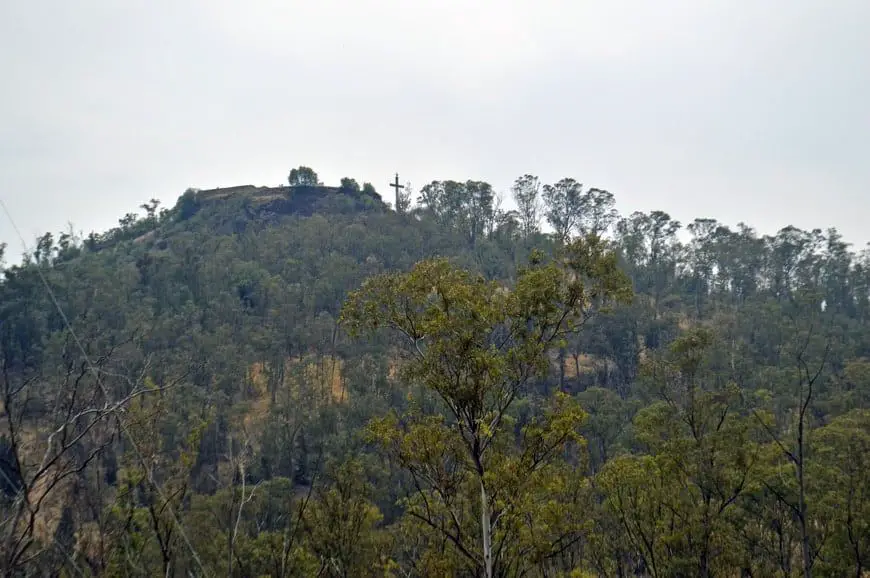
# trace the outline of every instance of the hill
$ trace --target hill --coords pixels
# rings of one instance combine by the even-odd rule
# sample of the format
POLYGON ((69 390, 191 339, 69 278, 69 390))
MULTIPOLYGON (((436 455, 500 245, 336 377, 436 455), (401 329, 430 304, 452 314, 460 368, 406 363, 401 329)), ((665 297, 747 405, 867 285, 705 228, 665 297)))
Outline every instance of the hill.
POLYGON ((870 448, 870 256, 851 251, 835 231, 784 229, 773 237, 699 218, 687 226, 691 241, 678 242, 679 224, 662 211, 618 216, 610 193, 565 180, 542 187, 527 174, 513 188, 519 211, 501 211, 487 182, 436 181, 422 188, 417 206, 397 214, 370 188, 311 185, 189 190, 168 210, 146 202, 144 218, 129 214, 111 231, 83 239, 45 234, 22 264, 5 269, 0 287, 2 559, 4 573, 88 573, 96 575, 488 575, 787 575, 810 568, 820 575, 861 574, 870 555, 868 452, 870 448), (556 232, 540 233, 542 215, 556 232))

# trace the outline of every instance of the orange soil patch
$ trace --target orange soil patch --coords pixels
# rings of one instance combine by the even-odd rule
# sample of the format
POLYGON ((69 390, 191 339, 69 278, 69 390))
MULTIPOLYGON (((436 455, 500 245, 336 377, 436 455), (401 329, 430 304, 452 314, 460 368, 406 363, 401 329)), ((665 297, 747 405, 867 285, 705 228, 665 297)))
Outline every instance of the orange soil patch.
POLYGON ((578 376, 578 364, 579 366, 579 374, 587 374, 596 372, 604 362, 600 359, 594 356, 583 354, 579 355, 577 359, 569 354, 564 361, 564 372, 566 377, 573 378, 578 376))
POLYGON ((329 356, 325 356, 319 360, 309 358, 305 366, 304 373, 309 382, 315 384, 321 392, 328 393, 332 401, 341 403, 347 401, 347 394, 345 384, 342 375, 343 364, 341 359, 336 358, 329 356))
MULTIPOLYGON (((324 356, 319 359, 313 356, 287 358, 285 362, 283 383, 277 386, 283 388, 298 389, 302 384, 296 383, 296 376, 300 376, 299 370, 301 365, 301 376, 308 386, 314 386, 315 390, 321 392, 334 402, 347 402, 347 392, 343 372, 343 363, 341 359, 330 356, 324 356)), ((249 368, 248 377, 253 401, 271 398, 268 388, 268 373, 270 369, 265 363, 255 363, 249 368)))
POLYGON ((387 376, 389 380, 394 380, 398 378, 401 366, 400 359, 398 353, 394 352, 390 357, 388 361, 388 365, 387 376))
POLYGON ((40 510, 35 518, 34 529, 34 536, 43 543, 51 543, 54 539, 65 506, 72 498, 71 493, 73 477, 67 477, 52 488, 48 487, 54 476, 49 471, 32 489, 30 493, 30 502, 34 504, 41 499, 43 499, 40 510))

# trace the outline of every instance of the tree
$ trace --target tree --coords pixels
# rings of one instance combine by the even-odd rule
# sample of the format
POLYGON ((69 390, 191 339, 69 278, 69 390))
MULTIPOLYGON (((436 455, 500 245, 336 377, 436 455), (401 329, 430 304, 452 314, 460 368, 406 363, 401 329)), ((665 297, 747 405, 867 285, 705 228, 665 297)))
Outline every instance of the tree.
POLYGON ((494 203, 495 197, 491 184, 481 181, 469 181, 465 185, 467 197, 467 214, 469 242, 472 247, 491 230, 495 215, 494 203))
POLYGON ((421 189, 418 202, 442 226, 453 229, 464 236, 472 247, 492 228, 496 215, 494 204, 495 196, 490 183, 469 180, 464 183, 456 181, 433 181, 421 189))
POLYGON ((167 396, 142 396, 130 405, 127 431, 131 439, 139 440, 135 448, 121 456, 117 499, 110 512, 115 526, 123 527, 111 549, 110 569, 125 575, 144 569, 154 574, 173 575, 178 566, 193 562, 178 552, 186 546, 198 565, 201 561, 188 542, 188 535, 181 525, 178 514, 191 490, 190 475, 197 458, 196 451, 201 441, 205 422, 194 424, 181 447, 167 448, 159 432, 160 418, 169 402, 167 396), (162 480, 158 484, 154 471, 161 465, 162 480))
POLYGON ((765 237, 765 242, 768 247, 770 257, 768 261, 769 273, 771 283, 770 291, 777 299, 784 300, 792 298, 801 286, 801 281, 813 280, 817 277, 816 272, 821 266, 817 253, 823 242, 821 230, 805 231, 792 226, 788 226, 778 231, 774 237, 765 237))
MULTIPOLYGON (((616 257, 600 239, 580 239, 565 248, 557 260, 543 265, 538 255, 518 276, 514 289, 508 289, 453 266, 444 259, 423 261, 406 274, 389 274, 372 277, 348 298, 341 318, 351 333, 387 327, 402 336, 408 357, 403 376, 408 382, 422 384, 438 398, 447 416, 409 413, 400 420, 397 414, 372 423, 372 435, 412 476, 415 490, 408 504, 408 513, 448 540, 471 568, 489 578, 524 560, 518 533, 524 516, 543 517, 545 513, 536 509, 536 495, 546 486, 546 476, 562 480, 569 487, 570 474, 559 469, 556 458, 571 442, 580 443, 578 430, 586 416, 573 399, 561 394, 550 400, 542 416, 522 429, 519 441, 511 440, 510 410, 531 381, 547 373, 551 348, 565 336, 578 330, 595 312, 615 302, 624 302, 631 296, 627 279, 616 267, 616 257), (479 540, 470 540, 468 532, 476 524, 479 540)), ((560 540, 555 538, 547 544, 538 543, 532 548, 544 558, 553 554, 560 540)))
POLYGON ((360 186, 355 179, 346 177, 341 179, 340 188, 344 191, 351 193, 359 193, 361 190, 360 186))
POLYGON ((403 188, 398 189, 396 193, 397 205, 395 208, 396 212, 400 214, 407 214, 410 210, 412 202, 412 198, 413 194, 410 182, 406 182, 403 188))
POLYGON ((540 192, 540 183, 538 177, 527 174, 516 179, 511 189, 514 200, 517 206, 517 213, 520 223, 521 230, 524 237, 528 238, 539 231, 539 227, 541 204, 539 196, 540 192))
POLYGON ((579 229, 582 235, 592 234, 599 236, 604 235, 617 220, 619 215, 615 208, 615 200, 613 195, 608 191, 596 188, 591 188, 582 195, 581 202, 581 208, 582 212, 580 216, 579 229))
POLYGON ((25 377, 16 375, 13 369, 17 363, 10 343, 0 343, 0 400, 3 410, 0 446, 3 456, 0 466, 0 488, 6 491, 0 505, 0 571, 5 576, 12 576, 38 563, 52 547, 52 529, 56 529, 59 521, 51 512, 69 500, 75 481, 107 451, 117 435, 120 422, 127 407, 143 396, 157 394, 161 389, 132 381, 111 371, 120 344, 107 351, 93 364, 81 356, 69 337, 57 359, 61 366, 55 375, 33 374, 25 377), (32 408, 34 398, 42 400, 42 410, 32 408), (41 427, 33 430, 32 425, 37 418, 41 427))
POLYGON ((667 554, 662 552, 662 543, 666 540, 669 528, 665 517, 666 513, 665 498, 669 490, 667 477, 660 469, 652 455, 621 455, 611 459, 597 477, 596 483, 603 496, 604 511, 616 520, 614 538, 624 540, 639 559, 637 575, 649 575, 655 578, 666 574, 667 554))
POLYGON ((702 309, 712 288, 714 265, 714 236, 720 227, 716 219, 696 219, 686 227, 692 236, 688 249, 690 273, 693 277, 696 311, 696 315, 700 317, 702 309))
MULTIPOLYGON (((813 523, 808 496, 810 482, 809 475, 811 470, 810 443, 812 409, 823 374, 828 364, 831 351, 831 336, 819 335, 811 321, 807 328, 797 326, 794 348, 794 370, 785 374, 795 381, 796 398, 792 401, 797 405, 788 417, 789 424, 781 434, 771 424, 772 420, 760 412, 753 413, 772 441, 771 448, 779 459, 775 463, 774 474, 765 485, 778 501, 793 513, 800 533, 801 566, 804 578, 810 578, 820 550, 819 543, 824 541, 815 537, 820 531, 819 525, 813 523), (813 363, 812 357, 821 349, 820 359, 813 363), (791 468, 791 480, 781 474, 791 468)), ((805 310, 807 304, 803 302, 804 314, 813 321, 815 316, 805 310)))
POLYGON ((569 239, 571 234, 577 226, 581 215, 583 199, 582 194, 582 185, 571 178, 565 178, 553 185, 544 185, 543 192, 543 197, 545 205, 545 215, 549 224, 553 227, 557 240, 562 243, 566 243, 569 239))
POLYGON ((341 578, 372 576, 383 576, 384 549, 386 545, 377 527, 383 518, 375 505, 370 502, 371 487, 366 483, 365 471, 357 460, 351 460, 341 466, 332 468, 330 485, 319 488, 306 516, 306 531, 311 548, 321 563, 317 576, 341 578))
POLYGON ((123 231, 130 228, 139 220, 139 216, 134 213, 127 213, 123 218, 118 221, 120 226, 123 231))
POLYGON ((376 198, 380 198, 380 196, 377 192, 375 187, 369 182, 364 182, 362 190, 363 194, 369 196, 376 198))
POLYGON ((681 227, 681 223, 672 219, 668 214, 661 211, 654 211, 648 214, 637 211, 617 223, 617 235, 620 248, 631 269, 636 287, 652 292, 654 312, 658 317, 660 302, 665 291, 675 278, 680 245, 676 235, 681 227))
POLYGON ((141 208, 146 211, 146 218, 150 221, 155 221, 158 214, 157 210, 161 203, 160 200, 152 198, 149 202, 140 205, 140 209, 141 208))
POLYGON ((321 185, 316 172, 308 166, 301 166, 291 170, 288 177, 289 186, 317 186, 321 185))
POLYGON ((654 457, 654 462, 666 481, 664 494, 658 498, 668 514, 664 526, 680 521, 667 540, 667 563, 677 574, 681 565, 686 573, 707 578, 739 563, 735 528, 730 519, 738 501, 754 482, 759 453, 755 420, 740 413, 740 390, 734 382, 719 385, 710 364, 713 353, 714 334, 706 328, 690 329, 670 345, 665 355, 646 364, 645 373, 661 401, 644 408, 635 418, 636 435, 654 457))
POLYGON ((36 247, 33 253, 33 259, 37 265, 47 265, 53 263, 57 250, 52 233, 48 232, 37 239, 36 247))
POLYGON ((827 307, 849 314, 853 313, 855 297, 854 290, 849 281, 850 272, 853 268, 854 255, 849 251, 850 244, 843 241, 841 234, 834 228, 829 228, 826 234, 826 246, 822 263, 822 281, 825 293, 824 298, 827 307))
POLYGON ((838 575, 864 576, 870 564, 870 409, 855 409, 837 418, 827 425, 813 432, 812 441, 819 464, 815 489, 819 506, 832 523, 833 530, 832 535, 825 543, 826 555, 823 564, 830 573, 838 575))
POLYGON ((200 208, 200 201, 198 197, 199 190, 194 188, 189 188, 179 197, 175 209, 179 221, 185 221, 191 218, 200 208))

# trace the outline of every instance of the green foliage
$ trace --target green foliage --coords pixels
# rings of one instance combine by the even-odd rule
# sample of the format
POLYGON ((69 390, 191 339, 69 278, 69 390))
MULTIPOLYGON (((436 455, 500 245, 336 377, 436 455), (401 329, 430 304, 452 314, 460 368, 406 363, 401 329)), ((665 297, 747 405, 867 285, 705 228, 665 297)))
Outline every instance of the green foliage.
POLYGON ((361 189, 357 181, 351 178, 341 178, 341 189, 351 194, 356 194, 360 193, 361 189))
POLYGON ((518 211, 502 211, 491 186, 477 180, 437 180, 419 191, 419 205, 389 212, 372 186, 345 179, 340 188, 321 187, 315 172, 300 166, 291 180, 300 186, 220 196, 189 189, 169 211, 151 199, 108 231, 82 238, 72 230, 40 235, 23 261, 4 265, 0 288, 0 570, 8 575, 449 576, 730 576, 857 575, 868 570, 867 434, 870 397, 870 253, 851 251, 836 231, 785 229, 769 236, 704 218, 683 226, 661 210, 618 217, 610 193, 566 179, 549 186, 528 174, 514 184, 518 211), (540 232, 542 215, 556 232, 540 232))
POLYGON ((545 185, 543 189, 543 197, 547 208, 545 213, 548 223, 553 227, 556 237, 562 242, 566 241, 575 230, 580 216, 582 204, 582 185, 571 178, 561 180, 553 185, 545 185))
POLYGON ((341 318, 354 335, 364 329, 390 328, 403 338, 409 358, 402 371, 404 381, 420 384, 436 394, 448 417, 408 412, 400 421, 396 416, 372 422, 371 439, 377 442, 412 476, 415 486, 406 503, 407 513, 449 541, 469 568, 491 577, 511 568, 544 562, 553 555, 552 544, 577 529, 549 519, 571 505, 558 501, 576 482, 557 457, 570 447, 583 446, 579 430, 587 416, 570 396, 556 393, 540 416, 521 428, 518 440, 512 440, 509 410, 533 380, 544 378, 549 367, 549 350, 563 337, 578 330, 596 310, 630 297, 627 280, 617 269, 615 258, 598 238, 577 239, 549 264, 536 257, 530 267, 520 270, 514 288, 503 287, 455 267, 445 259, 420 262, 408 274, 386 274, 370 279, 348 298, 341 318), (527 534, 529 520, 543 527, 527 534), (482 520, 475 531, 475 519, 482 520))
POLYGON ((187 189, 177 202, 175 210, 179 220, 184 221, 189 219, 200 209, 197 197, 197 191, 194 189, 187 189))
POLYGON ((288 177, 289 186, 317 186, 321 184, 315 171, 309 167, 305 166, 301 166, 291 170, 288 177))
POLYGON ((319 561, 319 569, 316 575, 341 577, 348 576, 384 576, 390 566, 389 551, 390 545, 389 537, 378 529, 383 518, 377 507, 370 500, 370 489, 366 481, 364 469, 359 461, 351 460, 337 467, 333 473, 330 485, 317 492, 317 498, 306 515, 306 533, 312 551, 319 561))
POLYGON ((832 575, 846 575, 870 567, 870 411, 856 408, 814 432, 812 443, 817 462, 816 471, 810 491, 820 519, 826 522, 830 531, 825 543, 826 555, 820 562, 820 572, 832 575))

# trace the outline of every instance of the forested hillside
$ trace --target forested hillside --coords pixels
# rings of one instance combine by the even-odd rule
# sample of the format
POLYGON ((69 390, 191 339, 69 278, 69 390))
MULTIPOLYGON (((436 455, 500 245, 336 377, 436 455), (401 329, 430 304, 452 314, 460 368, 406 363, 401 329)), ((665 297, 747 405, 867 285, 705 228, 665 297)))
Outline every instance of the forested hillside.
POLYGON ((805 231, 790 226, 770 236, 704 218, 681 224, 662 211, 619 215, 612 194, 566 179, 546 186, 531 174, 518 178, 511 192, 516 209, 505 210, 489 183, 437 181, 400 197, 396 212, 371 187, 346 178, 338 188, 323 187, 311 169, 299 167, 287 187, 203 193, 190 189, 169 209, 152 200, 103 235, 45 234, 20 264, 5 266, 0 287, 0 563, 4 576, 465 576, 508 577, 651 576, 863 576, 870 570, 870 252, 853 250, 834 229, 805 231))

